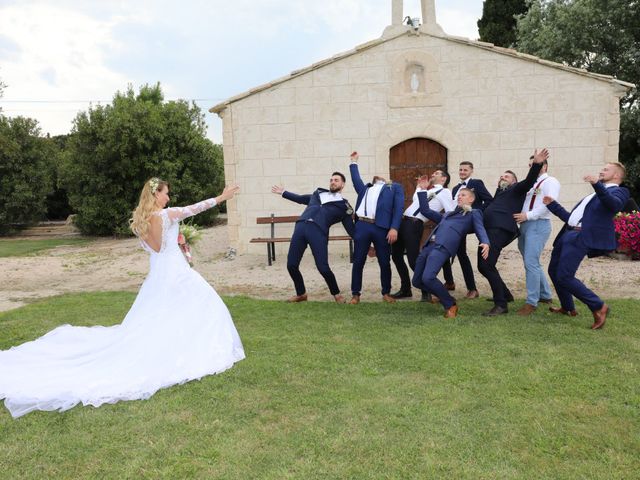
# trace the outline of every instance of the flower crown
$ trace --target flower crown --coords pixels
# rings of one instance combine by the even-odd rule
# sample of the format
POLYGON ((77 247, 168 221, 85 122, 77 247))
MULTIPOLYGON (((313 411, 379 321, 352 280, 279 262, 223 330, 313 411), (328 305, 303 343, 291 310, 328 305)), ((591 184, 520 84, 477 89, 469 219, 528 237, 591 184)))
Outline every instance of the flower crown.
POLYGON ((154 177, 148 181, 151 191, 152 194, 156 192, 158 189, 160 183, 160 179, 154 177))

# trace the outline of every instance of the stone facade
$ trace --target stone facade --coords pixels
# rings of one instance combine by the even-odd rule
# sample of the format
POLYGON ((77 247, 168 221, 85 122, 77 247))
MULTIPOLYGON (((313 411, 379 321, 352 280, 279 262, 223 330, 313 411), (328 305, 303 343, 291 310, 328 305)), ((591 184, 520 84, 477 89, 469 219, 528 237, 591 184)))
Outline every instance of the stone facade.
MULTIPOLYGON (((584 173, 597 172, 603 163, 618 160, 619 122, 619 99, 632 85, 604 76, 592 74, 484 43, 396 25, 381 38, 237 96, 210 109, 222 117, 226 182, 240 185, 242 193, 228 207, 231 243, 242 252, 261 253, 265 247, 248 243, 252 237, 268 236, 268 226, 256 225, 257 216, 298 214, 303 208, 269 192, 274 183, 298 193, 308 193, 319 186, 326 187, 334 169, 346 173, 349 183, 343 194, 354 203, 356 197, 348 176, 349 153, 359 151, 363 179, 378 174, 389 177, 389 148, 405 140, 421 136, 438 142, 448 149, 448 165, 455 181, 458 163, 466 159, 475 163, 475 176, 483 179, 492 192, 502 171, 509 169, 524 177, 533 148, 548 147, 551 153, 549 173, 562 182, 561 202, 569 207, 591 189, 581 180, 584 173)), ((276 230, 283 235, 291 233, 293 226, 279 225, 276 230)), ((346 252, 347 246, 341 242, 331 248, 346 252)), ((343 234, 339 224, 333 234, 343 234)), ((289 245, 280 245, 281 254, 289 245)))

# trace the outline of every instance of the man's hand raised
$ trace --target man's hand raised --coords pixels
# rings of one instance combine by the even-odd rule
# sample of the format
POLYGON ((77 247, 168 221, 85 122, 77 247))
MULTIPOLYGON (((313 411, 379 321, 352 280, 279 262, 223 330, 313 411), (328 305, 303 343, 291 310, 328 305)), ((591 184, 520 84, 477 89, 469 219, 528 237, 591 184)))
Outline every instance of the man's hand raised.
POLYGON ((358 152, 354 151, 350 156, 351 162, 353 163, 357 163, 359 158, 359 156, 358 152))
POLYGON ((584 181, 592 184, 592 185, 598 182, 599 181, 599 177, 596 175, 585 175, 583 178, 584 181))
POLYGON ((539 153, 537 149, 534 150, 533 163, 542 163, 549 158, 550 154, 546 148, 543 148, 539 153))
POLYGON ((281 186, 274 185, 271 189, 272 193, 280 195, 284 192, 284 188, 281 186))

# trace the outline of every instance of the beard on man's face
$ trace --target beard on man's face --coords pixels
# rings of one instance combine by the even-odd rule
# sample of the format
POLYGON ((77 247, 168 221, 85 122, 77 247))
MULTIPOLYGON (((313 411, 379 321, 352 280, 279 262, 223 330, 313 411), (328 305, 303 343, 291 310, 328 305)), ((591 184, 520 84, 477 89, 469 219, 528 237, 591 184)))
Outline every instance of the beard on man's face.
POLYGON ((506 180, 500 180, 498 186, 499 189, 503 190, 510 186, 510 183, 506 180))
POLYGON ((334 185, 330 185, 330 187, 329 189, 331 193, 337 193, 341 191, 342 187, 334 185))

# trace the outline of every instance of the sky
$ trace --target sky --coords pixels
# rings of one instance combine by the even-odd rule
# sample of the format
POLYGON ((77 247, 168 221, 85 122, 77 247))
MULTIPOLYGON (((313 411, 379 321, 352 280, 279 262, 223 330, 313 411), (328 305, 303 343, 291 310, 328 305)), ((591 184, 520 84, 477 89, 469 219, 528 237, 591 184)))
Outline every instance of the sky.
MULTIPOLYGON (((0 0, 0 80, 7 85, 0 103, 4 116, 27 116, 38 120, 42 133, 54 135, 70 133, 76 113, 88 110, 90 105, 109 104, 117 91, 125 91, 130 84, 137 91, 141 85, 160 82, 166 100, 185 99, 195 101, 206 115, 209 139, 221 143, 221 122, 216 115, 208 112, 209 108, 225 99, 381 36, 385 27, 391 23, 391 0, 180 0, 92 0, 0 0)), ((482 0, 436 0, 437 20, 446 33, 473 39, 478 37, 476 22, 482 13, 482 0)), ((420 0, 404 0, 404 16, 421 17, 420 0)))

